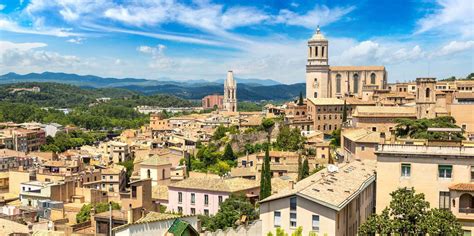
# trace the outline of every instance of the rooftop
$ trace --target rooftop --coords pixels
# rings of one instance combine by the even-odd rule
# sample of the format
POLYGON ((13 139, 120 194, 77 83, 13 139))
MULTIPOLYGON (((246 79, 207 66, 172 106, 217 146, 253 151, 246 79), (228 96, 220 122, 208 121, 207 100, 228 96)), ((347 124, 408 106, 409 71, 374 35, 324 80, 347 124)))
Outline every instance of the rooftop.
POLYGON ((343 208, 366 187, 370 184, 375 181, 375 176, 376 162, 367 160, 365 161, 355 161, 342 166, 338 171, 330 173, 326 170, 320 171, 295 184, 293 189, 289 188, 262 200, 261 202, 265 202, 295 195, 302 197, 330 208, 338 211, 343 208))
POLYGON ((357 106, 352 116, 355 117, 416 117, 416 108, 414 107, 407 107, 385 106, 357 106))
POLYGON ((451 190, 461 191, 474 192, 474 183, 457 183, 459 184, 455 184, 449 187, 450 191, 451 190))
POLYGON ((379 143, 380 141, 380 134, 381 133, 372 131, 365 129, 346 129, 348 130, 343 130, 343 136, 347 138, 352 141, 362 142, 367 143, 379 143))
POLYGON ((342 105, 344 104, 344 100, 339 99, 335 98, 308 98, 309 101, 315 105, 342 105))
POLYGON ((158 166, 167 165, 171 165, 171 164, 168 159, 169 158, 164 157, 160 157, 154 156, 147 159, 146 159, 139 164, 141 165, 158 166))
POLYGON ((187 179, 174 183, 170 184, 169 187, 195 189, 212 191, 225 192, 230 192, 230 193, 259 187, 259 182, 255 180, 251 180, 240 178, 221 179, 213 178, 187 178, 187 179))
POLYGON ((385 67, 383 66, 330 66, 330 70, 333 71, 370 71, 385 70, 385 67))
POLYGON ((427 146, 415 145, 393 144, 380 144, 376 153, 393 154, 416 154, 434 156, 463 156, 474 157, 474 147, 462 146, 455 147, 451 146, 427 146))

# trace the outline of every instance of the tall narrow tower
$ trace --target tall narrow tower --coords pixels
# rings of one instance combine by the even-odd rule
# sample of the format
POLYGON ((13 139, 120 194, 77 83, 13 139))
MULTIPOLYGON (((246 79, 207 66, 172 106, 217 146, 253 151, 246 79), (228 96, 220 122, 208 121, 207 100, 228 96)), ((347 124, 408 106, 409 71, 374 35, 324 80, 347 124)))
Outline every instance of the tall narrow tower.
POLYGON ((236 94, 237 90, 237 85, 235 80, 234 79, 232 70, 227 72, 227 77, 224 83, 224 98, 223 100, 224 110, 230 112, 237 112, 237 98, 236 94))
POLYGON ((329 76, 328 53, 328 40, 320 33, 319 25, 316 32, 308 42, 308 56, 306 68, 306 98, 322 98, 329 97, 329 76))
POLYGON ((416 89, 416 106, 417 118, 420 119, 427 118, 432 119, 430 118, 435 118, 436 114, 435 113, 436 99, 435 90, 436 78, 417 78, 416 81, 417 88, 416 89))

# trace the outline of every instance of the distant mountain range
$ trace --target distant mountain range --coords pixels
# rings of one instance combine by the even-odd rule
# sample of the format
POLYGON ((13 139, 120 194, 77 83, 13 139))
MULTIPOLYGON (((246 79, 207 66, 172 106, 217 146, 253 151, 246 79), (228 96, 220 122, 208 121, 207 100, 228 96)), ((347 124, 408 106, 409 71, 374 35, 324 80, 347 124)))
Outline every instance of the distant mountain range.
MULTIPOLYGON (((10 73, 0 76, 0 84, 4 84, 28 82, 50 82, 67 84, 79 86, 85 88, 120 88, 130 90, 148 95, 160 93, 161 94, 169 94, 188 99, 200 99, 209 94, 223 94, 223 85, 224 79, 219 79, 214 81, 198 80, 190 80, 185 82, 168 80, 153 80, 129 78, 118 79, 116 78, 106 78, 90 75, 82 75, 62 73, 45 72, 43 73, 33 73, 21 75, 14 73, 10 73)), ((297 97, 301 90, 304 94, 306 84, 302 83, 288 85, 272 80, 236 78, 238 85, 237 95, 240 100, 252 101, 269 100, 288 100, 297 97)))

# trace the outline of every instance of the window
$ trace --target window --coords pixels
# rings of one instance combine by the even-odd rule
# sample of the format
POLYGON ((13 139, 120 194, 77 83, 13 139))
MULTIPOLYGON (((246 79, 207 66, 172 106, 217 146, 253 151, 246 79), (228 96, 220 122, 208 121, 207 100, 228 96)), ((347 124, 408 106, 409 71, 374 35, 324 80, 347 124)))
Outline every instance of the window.
POLYGON ((206 193, 206 195, 204 195, 204 205, 208 205, 209 203, 209 197, 206 193))
POLYGON ((371 79, 371 84, 375 84, 376 82, 376 75, 377 74, 373 73, 370 75, 371 79))
POLYGON ((102 178, 104 181, 106 177, 104 176, 102 176, 102 178))
POLYGON ((442 209, 450 209, 450 193, 448 192, 439 192, 439 208, 442 209))
POLYGON ((404 177, 410 177, 411 173, 411 164, 401 164, 401 176, 404 177))
POLYGON ((474 182, 474 166, 471 166, 471 182, 474 182))
POLYGON ((182 203, 183 198, 182 193, 183 192, 178 192, 178 203, 182 203))
POLYGON ((191 204, 193 204, 194 206, 195 202, 195 193, 191 193, 191 204))
POLYGON ((358 74, 354 74, 353 77, 353 92, 356 93, 359 91, 359 76, 358 74))
POLYGON ((165 179, 165 169, 163 169, 162 172, 162 179, 165 179))
POLYGON ((426 98, 429 98, 430 96, 430 89, 428 88, 426 88, 426 93, 425 91, 426 95, 425 93, 426 98))
POLYGON ((223 201, 223 197, 222 196, 218 196, 218 202, 220 205, 223 201))
POLYGON ((281 227, 281 212, 277 211, 275 211, 274 214, 274 226, 275 228, 280 227, 281 227))
POLYGON ((178 207, 178 212, 180 213, 184 212, 183 211, 182 207, 178 207))
POLYGON ((112 174, 109 178, 111 181, 113 178, 112 174))
POLYGON ((209 216, 209 210, 208 209, 204 209, 204 215, 209 216))
POLYGON ((191 215, 195 215, 196 213, 195 208, 191 208, 191 215))
POLYGON ((297 205, 297 198, 295 197, 291 197, 290 200, 290 227, 296 227, 297 225, 296 221, 297 213, 296 215, 297 205))
POLYGON ((151 171, 149 168, 147 171, 147 178, 151 178, 151 171))
POLYGON ((297 217, 296 213, 291 213, 290 211, 290 227, 292 228, 296 228, 297 226, 296 217, 297 217))
POLYGON ((244 160, 242 160, 242 166, 245 167, 246 167, 247 162, 244 160))
POLYGON ((319 215, 313 215, 312 218, 312 230, 318 232, 319 232, 320 219, 319 215))
POLYGON ((336 93, 341 93, 341 76, 342 75, 338 74, 336 76, 336 93))
POLYGON ((365 150, 365 146, 363 145, 361 145, 361 151, 364 151, 365 150))
POLYGON ((451 178, 452 174, 452 165, 440 165, 438 166, 439 178, 451 178))
POLYGON ((276 163, 280 163, 280 158, 278 157, 276 157, 275 160, 276 163))

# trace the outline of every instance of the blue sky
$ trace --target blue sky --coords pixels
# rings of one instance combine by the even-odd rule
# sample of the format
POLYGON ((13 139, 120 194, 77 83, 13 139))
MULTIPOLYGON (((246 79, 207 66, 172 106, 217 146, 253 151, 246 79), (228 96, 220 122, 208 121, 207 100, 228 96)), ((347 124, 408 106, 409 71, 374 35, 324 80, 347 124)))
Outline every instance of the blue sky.
POLYGON ((474 1, 470 0, 398 0, 296 1, 270 0, 266 1, 148 0, 0 0, 0 73, 16 72, 21 74, 33 72, 54 71, 122 78, 126 77, 181 80, 202 79, 212 80, 223 78, 227 70, 233 70, 237 77, 246 78, 272 79, 285 83, 304 82, 307 39, 311 37, 318 24, 329 41, 330 65, 383 65, 387 67, 389 82, 412 80, 418 77, 429 76, 443 78, 453 75, 462 76, 474 71, 474 1))

